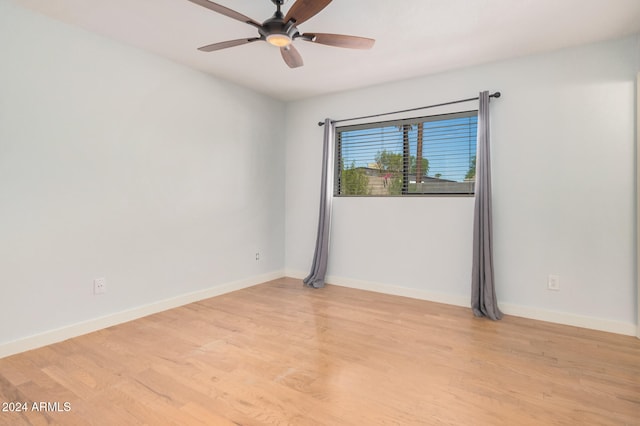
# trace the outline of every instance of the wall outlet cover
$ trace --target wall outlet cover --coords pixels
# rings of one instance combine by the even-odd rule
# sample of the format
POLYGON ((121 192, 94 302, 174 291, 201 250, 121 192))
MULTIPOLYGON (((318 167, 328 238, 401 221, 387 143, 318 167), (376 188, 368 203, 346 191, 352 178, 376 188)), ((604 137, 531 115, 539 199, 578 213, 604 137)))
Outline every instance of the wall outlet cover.
POLYGON ((93 280, 94 295, 95 294, 102 294, 106 293, 106 278, 97 278, 93 280))
POLYGON ((560 289, 560 277, 557 275, 550 275, 548 276, 548 280, 547 287, 548 285, 548 290, 559 291, 560 289))

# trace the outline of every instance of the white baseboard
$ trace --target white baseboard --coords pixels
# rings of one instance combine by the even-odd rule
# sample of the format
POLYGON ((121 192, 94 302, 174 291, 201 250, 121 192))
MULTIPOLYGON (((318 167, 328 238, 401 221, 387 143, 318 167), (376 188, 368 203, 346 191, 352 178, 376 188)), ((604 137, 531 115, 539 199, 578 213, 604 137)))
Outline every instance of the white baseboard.
MULTIPOLYGON (((0 358, 48 345, 156 313, 252 286, 283 277, 284 276, 302 279, 308 274, 303 271, 287 269, 283 271, 276 271, 212 287, 207 289, 181 295, 124 311, 74 324, 17 340, 0 344, 0 358)), ((501 303, 500 308, 506 314, 526 318, 596 330, 631 336, 637 336, 638 328, 635 324, 542 309, 506 303, 501 303)), ((339 286, 376 292, 465 307, 469 306, 469 301, 466 297, 380 283, 333 276, 327 276, 327 282, 339 286)))
POLYGON ((562 312, 505 303, 500 303, 500 308, 503 313, 510 315, 565 325, 631 336, 635 336, 637 328, 636 324, 600 318, 590 317, 562 312))
POLYGON ((284 271, 281 270, 215 286, 210 288, 181 295, 124 311, 117 312, 109 315, 85 321, 6 343, 0 345, 0 358, 38 348, 102 329, 195 302, 249 287, 279 278, 284 277, 284 271))
MULTIPOLYGON (((623 335, 636 336, 639 330, 636 324, 579 315, 508 303, 500 303, 499 306, 503 313, 514 316, 554 323, 614 333, 623 335)), ((334 276, 326 276, 326 282, 335 285, 393 295, 401 296, 464 307, 470 307, 469 297, 449 294, 445 294, 381 283, 358 280, 334 276)), ((302 278, 307 275, 304 271, 285 269, 286 276, 296 278, 302 278)))

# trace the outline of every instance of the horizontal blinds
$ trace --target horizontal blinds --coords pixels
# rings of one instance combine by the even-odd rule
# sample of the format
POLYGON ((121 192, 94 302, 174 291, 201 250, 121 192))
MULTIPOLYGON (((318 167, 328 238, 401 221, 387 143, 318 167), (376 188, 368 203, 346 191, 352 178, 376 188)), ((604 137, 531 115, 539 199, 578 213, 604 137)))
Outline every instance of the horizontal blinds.
POLYGON ((473 194, 475 178, 475 158, 477 131, 477 110, 457 113, 342 127, 336 128, 337 157, 335 195, 369 195, 374 196, 428 194, 473 194))

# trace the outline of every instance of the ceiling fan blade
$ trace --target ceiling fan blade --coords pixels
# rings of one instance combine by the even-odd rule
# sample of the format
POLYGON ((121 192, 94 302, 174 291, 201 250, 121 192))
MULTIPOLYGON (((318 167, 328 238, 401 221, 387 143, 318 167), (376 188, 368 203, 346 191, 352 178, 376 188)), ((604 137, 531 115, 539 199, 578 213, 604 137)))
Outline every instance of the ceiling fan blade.
POLYGON ((295 68, 303 66, 303 60, 301 56, 297 50, 293 45, 288 45, 288 46, 280 48, 281 55, 286 63, 290 68, 295 68))
POLYGON ((361 37, 346 35, 322 33, 313 33, 308 34, 304 33, 300 38, 304 40, 326 45, 345 48, 358 49, 369 49, 373 47, 375 40, 370 38, 361 37))
POLYGON ((210 52, 245 44, 260 40, 257 36, 256 38, 240 39, 216 43, 208 45, 198 48, 198 50, 205 52, 210 52))
POLYGON ((260 28, 261 24, 248 17, 233 10, 218 4, 211 2, 207 0, 189 0, 189 1, 221 14, 240 21, 251 25, 260 28))
POLYGON ((333 0, 297 0, 289 10, 284 19, 286 23, 293 19, 297 26, 314 16, 327 6, 333 0))

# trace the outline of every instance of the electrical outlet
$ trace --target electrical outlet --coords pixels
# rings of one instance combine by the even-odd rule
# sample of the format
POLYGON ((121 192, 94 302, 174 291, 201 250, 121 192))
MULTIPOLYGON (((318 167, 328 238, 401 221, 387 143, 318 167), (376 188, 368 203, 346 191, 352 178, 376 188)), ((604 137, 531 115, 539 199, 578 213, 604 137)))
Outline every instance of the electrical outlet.
POLYGON ((549 275, 548 278, 548 282, 547 284, 548 290, 559 291, 560 289, 560 277, 557 275, 549 275))
POLYGON ((93 285, 94 293, 96 296, 98 294, 102 294, 106 293, 106 278, 97 278, 93 280, 93 285))
POLYGON ((255 256, 255 260, 258 261, 260 260, 260 253, 258 252, 256 252, 255 256))

